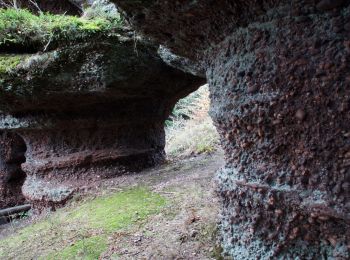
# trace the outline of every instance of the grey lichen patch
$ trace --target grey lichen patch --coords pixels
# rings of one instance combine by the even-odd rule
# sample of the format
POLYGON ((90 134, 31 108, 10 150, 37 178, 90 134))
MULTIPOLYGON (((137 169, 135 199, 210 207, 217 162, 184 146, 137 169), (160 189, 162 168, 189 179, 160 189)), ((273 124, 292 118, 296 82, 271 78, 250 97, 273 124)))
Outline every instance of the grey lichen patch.
POLYGON ((52 184, 48 182, 43 180, 36 176, 28 176, 25 184, 23 187, 23 192, 26 196, 34 201, 41 201, 45 200, 56 203, 64 202, 66 200, 73 194, 74 190, 64 185, 52 184))

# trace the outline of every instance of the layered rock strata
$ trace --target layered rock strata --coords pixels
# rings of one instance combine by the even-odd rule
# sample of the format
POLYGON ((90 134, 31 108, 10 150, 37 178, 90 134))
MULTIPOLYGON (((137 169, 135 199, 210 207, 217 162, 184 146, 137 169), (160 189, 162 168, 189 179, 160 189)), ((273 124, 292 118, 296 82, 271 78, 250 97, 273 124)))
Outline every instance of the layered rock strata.
MULTIPOLYGON (((25 161, 21 167, 27 176, 22 189, 24 197, 36 206, 54 206, 64 203, 77 188, 87 185, 100 178, 107 178, 152 166, 164 160, 164 122, 178 99, 192 92, 203 83, 203 79, 171 67, 162 61, 157 52, 158 47, 143 39, 138 38, 130 31, 122 29, 109 35, 99 35, 96 40, 91 39, 57 48, 49 52, 15 56, 21 60, 13 69, 2 75, 0 86, 0 129, 6 133, 6 138, 10 138, 9 142, 13 142, 12 133, 16 133, 16 138, 21 138, 25 144, 25 161)), ((0 186, 7 190, 7 176, 11 174, 6 168, 1 171, 0 186)), ((6 162, 6 151, 0 154, 0 162, 6 162)))
POLYGON ((212 104, 211 113, 221 137, 226 159, 226 166, 219 175, 219 193, 222 199, 221 234, 223 247, 226 254, 234 259, 346 259, 350 258, 350 112, 350 12, 349 1, 308 0, 290 1, 275 0, 257 1, 132 1, 114 0, 134 24, 145 33, 170 48, 176 53, 190 58, 205 68, 210 87, 212 104))

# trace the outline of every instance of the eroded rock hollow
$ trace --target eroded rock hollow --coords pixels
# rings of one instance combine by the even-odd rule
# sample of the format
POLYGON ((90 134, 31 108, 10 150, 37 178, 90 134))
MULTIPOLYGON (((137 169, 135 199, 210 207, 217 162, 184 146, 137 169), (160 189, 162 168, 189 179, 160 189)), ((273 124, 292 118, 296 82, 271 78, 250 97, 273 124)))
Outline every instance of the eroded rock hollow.
POLYGON ((210 85, 212 105, 211 113, 221 137, 226 159, 226 166, 219 175, 219 193, 222 199, 221 231, 223 248, 226 254, 234 259, 349 259, 350 255, 350 100, 350 12, 349 1, 308 0, 290 1, 277 0, 255 1, 208 1, 132 1, 114 0, 133 24, 145 33, 170 48, 176 53, 188 57, 206 69, 208 81, 210 85))
MULTIPOLYGON (((178 99, 195 90, 204 82, 203 78, 195 76, 169 66, 159 56, 157 46, 134 35, 132 31, 122 29, 108 36, 104 34, 97 36, 98 40, 92 38, 70 45, 60 46, 44 53, 32 54, 16 54, 21 61, 14 69, 2 75, 0 94, 0 128, 4 133, 0 140, 6 144, 23 140, 25 155, 25 159, 17 159, 16 155, 8 158, 7 154, 16 145, 2 146, 0 152, 0 190, 9 190, 11 171, 24 170, 26 177, 22 190, 24 197, 36 206, 53 206, 64 203, 75 190, 86 185, 99 178, 107 178, 130 171, 136 171, 163 162, 165 141, 164 132, 164 122, 178 99), (14 166, 9 165, 13 161, 14 166)), ((4 55, 2 59, 13 58, 13 55, 4 55)), ((6 197, 2 195, 1 202, 6 197)))
POLYGON ((0 208, 4 208, 10 206, 14 206, 18 204, 23 203, 25 199, 21 191, 22 186, 25 179, 25 174, 21 168, 21 164, 25 162, 25 157, 26 147, 24 142, 22 138, 16 134, 5 132, 0 132, 0 199, 0 208))

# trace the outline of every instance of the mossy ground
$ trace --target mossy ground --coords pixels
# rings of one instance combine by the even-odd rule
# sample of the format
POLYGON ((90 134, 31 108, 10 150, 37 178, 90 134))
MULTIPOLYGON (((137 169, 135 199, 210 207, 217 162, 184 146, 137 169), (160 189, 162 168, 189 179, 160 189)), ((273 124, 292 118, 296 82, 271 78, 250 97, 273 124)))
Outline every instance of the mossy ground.
POLYGON ((38 51, 42 51, 51 47, 55 47, 66 44, 69 44, 89 38, 98 34, 107 34, 111 33, 122 25, 122 20, 119 16, 114 19, 99 18, 87 19, 79 17, 63 15, 54 15, 47 13, 42 13, 39 15, 32 14, 30 11, 22 9, 0 9, 0 51, 13 48, 17 50, 24 49, 33 49, 38 51))
POLYGON ((95 199, 89 199, 53 213, 44 219, 36 223, 1 241, 0 248, 0 259, 39 259, 61 259, 97 259, 108 247, 108 237, 117 231, 128 228, 134 224, 141 222, 151 215, 157 213, 162 207, 166 205, 166 200, 161 196, 146 189, 147 188, 138 187, 111 194, 105 195, 95 199))
POLYGON ((18 260, 25 259, 62 259, 66 260, 75 259, 196 259, 201 260, 220 259, 219 249, 216 244, 217 231, 216 224, 219 205, 214 191, 215 187, 213 180, 214 173, 224 164, 222 152, 209 155, 202 155, 173 162, 151 169, 146 170, 139 174, 124 175, 94 183, 83 196, 79 195, 67 206, 41 220, 37 220, 34 224, 30 221, 25 228, 23 221, 16 222, 0 231, 0 260, 14 259, 18 260))

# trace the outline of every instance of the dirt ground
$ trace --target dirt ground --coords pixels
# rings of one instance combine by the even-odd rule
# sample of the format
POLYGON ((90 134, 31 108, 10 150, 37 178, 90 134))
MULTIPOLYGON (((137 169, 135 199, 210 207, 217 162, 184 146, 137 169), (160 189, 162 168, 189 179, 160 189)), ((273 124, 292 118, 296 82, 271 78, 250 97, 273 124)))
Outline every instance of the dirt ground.
MULTIPOLYGON (((217 259, 220 253, 216 243, 216 223, 219 210, 218 199, 215 194, 215 174, 224 164, 222 151, 209 155, 203 155, 171 162, 161 166, 138 173, 118 177, 98 182, 91 186, 82 187, 84 194, 76 197, 74 203, 88 195, 99 196, 108 192, 121 190, 126 187, 139 186, 144 186, 168 199, 167 206, 156 215, 151 216, 146 220, 125 230, 115 233, 108 238, 109 249, 101 255, 100 259, 217 259)), ((31 219, 23 222, 4 227, 0 231, 0 239, 5 237, 30 224, 31 219)))
POLYGON ((216 222, 219 208, 218 205, 218 199, 215 194, 215 173, 223 164, 223 157, 221 153, 210 156, 201 156, 174 163, 149 171, 142 175, 135 177, 139 180, 134 183, 143 183, 151 187, 153 191, 160 193, 170 201, 170 205, 159 214, 149 218, 145 224, 126 233, 118 233, 111 237, 111 245, 108 251, 103 255, 102 259, 215 259, 216 254, 218 254, 216 244, 216 222))

